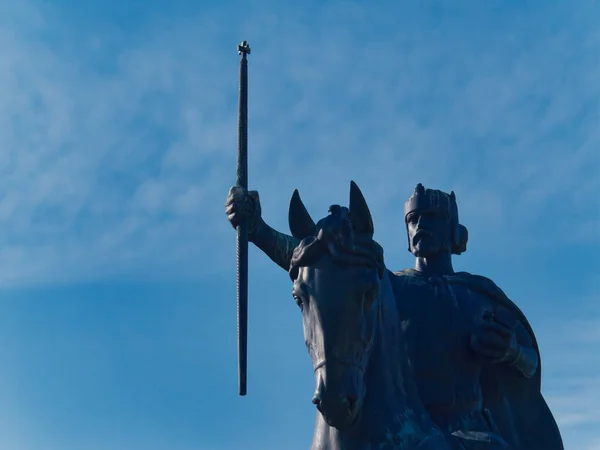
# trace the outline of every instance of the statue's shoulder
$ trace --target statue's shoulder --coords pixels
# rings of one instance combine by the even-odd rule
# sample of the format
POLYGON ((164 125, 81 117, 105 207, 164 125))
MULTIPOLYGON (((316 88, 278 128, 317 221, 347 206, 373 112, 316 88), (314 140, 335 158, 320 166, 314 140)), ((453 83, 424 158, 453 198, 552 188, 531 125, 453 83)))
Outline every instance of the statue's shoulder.
POLYGON ((503 292, 501 288, 497 286, 495 282, 488 278, 480 275, 472 274, 468 272, 457 272, 452 275, 447 277, 450 283, 456 283, 470 286, 474 289, 484 291, 494 297, 507 298, 507 295, 503 292))
POLYGON ((408 268, 398 271, 391 272, 392 275, 396 277, 401 277, 414 276, 418 274, 418 272, 413 269, 408 268))
MULTIPOLYGON (((480 275, 472 274, 468 272, 458 272, 445 277, 450 284, 461 284, 476 290, 482 291, 494 296, 507 297, 505 293, 490 279, 480 275)), ((409 268, 398 271, 392 272, 390 270, 390 276, 396 280, 401 282, 414 283, 418 283, 427 282, 428 278, 418 271, 412 268, 409 268)))
POLYGON ((409 281, 418 279, 422 279, 423 277, 421 273, 411 268, 407 268, 399 271, 390 272, 391 276, 392 276, 397 279, 404 281, 409 281))
POLYGON ((490 279, 486 277, 478 275, 474 275, 467 272, 458 272, 448 277, 448 282, 451 283, 461 284, 474 291, 476 291, 488 297, 502 306, 516 313, 520 320, 528 325, 525 326, 532 332, 524 314, 518 306, 507 296, 503 290, 499 287, 490 279))
POLYGON ((401 288, 402 287, 407 288, 425 285, 427 284, 427 279, 419 272, 413 269, 409 268, 398 271, 392 272, 390 270, 390 279, 392 280, 392 284, 397 288, 401 288))

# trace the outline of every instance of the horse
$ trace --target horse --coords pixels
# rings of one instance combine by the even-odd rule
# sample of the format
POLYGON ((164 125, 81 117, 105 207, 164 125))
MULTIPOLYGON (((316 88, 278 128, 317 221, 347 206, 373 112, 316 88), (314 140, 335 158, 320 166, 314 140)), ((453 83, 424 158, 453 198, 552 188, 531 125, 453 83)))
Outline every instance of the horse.
POLYGON ((374 229, 370 211, 358 186, 351 181, 349 209, 335 204, 329 208, 329 215, 315 224, 295 190, 289 206, 289 225, 293 236, 300 242, 294 251, 290 264, 289 275, 293 283, 292 296, 301 310, 305 343, 312 361, 316 385, 312 402, 316 405, 317 415, 311 450, 451 450, 450 445, 441 431, 431 420, 419 398, 406 353, 400 318, 390 279, 390 272, 385 268, 382 248, 373 238, 374 229))

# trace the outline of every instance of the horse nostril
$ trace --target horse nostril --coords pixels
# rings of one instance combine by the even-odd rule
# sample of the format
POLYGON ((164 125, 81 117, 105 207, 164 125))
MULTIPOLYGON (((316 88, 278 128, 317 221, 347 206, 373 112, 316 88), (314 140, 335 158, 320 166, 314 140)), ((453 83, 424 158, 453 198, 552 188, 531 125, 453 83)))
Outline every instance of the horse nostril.
POLYGON ((354 397, 346 396, 342 398, 342 401, 346 406, 348 410, 348 411, 352 411, 356 402, 356 400, 354 397))
POLYGON ((315 406, 316 405, 319 409, 322 401, 322 394, 324 387, 324 382, 321 374, 319 374, 317 379, 316 388, 313 395, 312 402, 315 406))

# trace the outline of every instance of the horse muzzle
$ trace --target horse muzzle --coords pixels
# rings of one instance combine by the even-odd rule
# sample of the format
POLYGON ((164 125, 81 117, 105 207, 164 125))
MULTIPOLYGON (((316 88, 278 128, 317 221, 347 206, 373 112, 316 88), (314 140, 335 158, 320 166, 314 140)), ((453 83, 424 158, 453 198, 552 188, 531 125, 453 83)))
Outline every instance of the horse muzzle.
POLYGON ((317 380, 317 386, 311 402, 316 405, 317 409, 321 414, 328 425, 340 429, 348 428, 356 421, 362 405, 362 401, 364 397, 364 384, 362 371, 356 366, 345 366, 342 371, 338 370, 334 371, 336 376, 332 377, 331 371, 325 371, 323 367, 319 368, 315 373, 317 380))

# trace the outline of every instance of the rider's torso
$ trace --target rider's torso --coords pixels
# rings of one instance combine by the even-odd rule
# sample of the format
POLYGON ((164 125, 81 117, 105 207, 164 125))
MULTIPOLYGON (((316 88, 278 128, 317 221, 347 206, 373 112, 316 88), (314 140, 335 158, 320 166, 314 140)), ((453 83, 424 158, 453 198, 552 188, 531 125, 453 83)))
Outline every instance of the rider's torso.
POLYGON ((469 290, 466 286, 454 284, 450 285, 443 277, 430 278, 402 275, 397 277, 394 283, 406 342, 409 360, 422 401, 426 408, 476 409, 480 406, 482 397, 479 379, 482 362, 472 351, 469 346, 470 336, 485 311, 491 309, 491 302, 487 297, 469 290))

